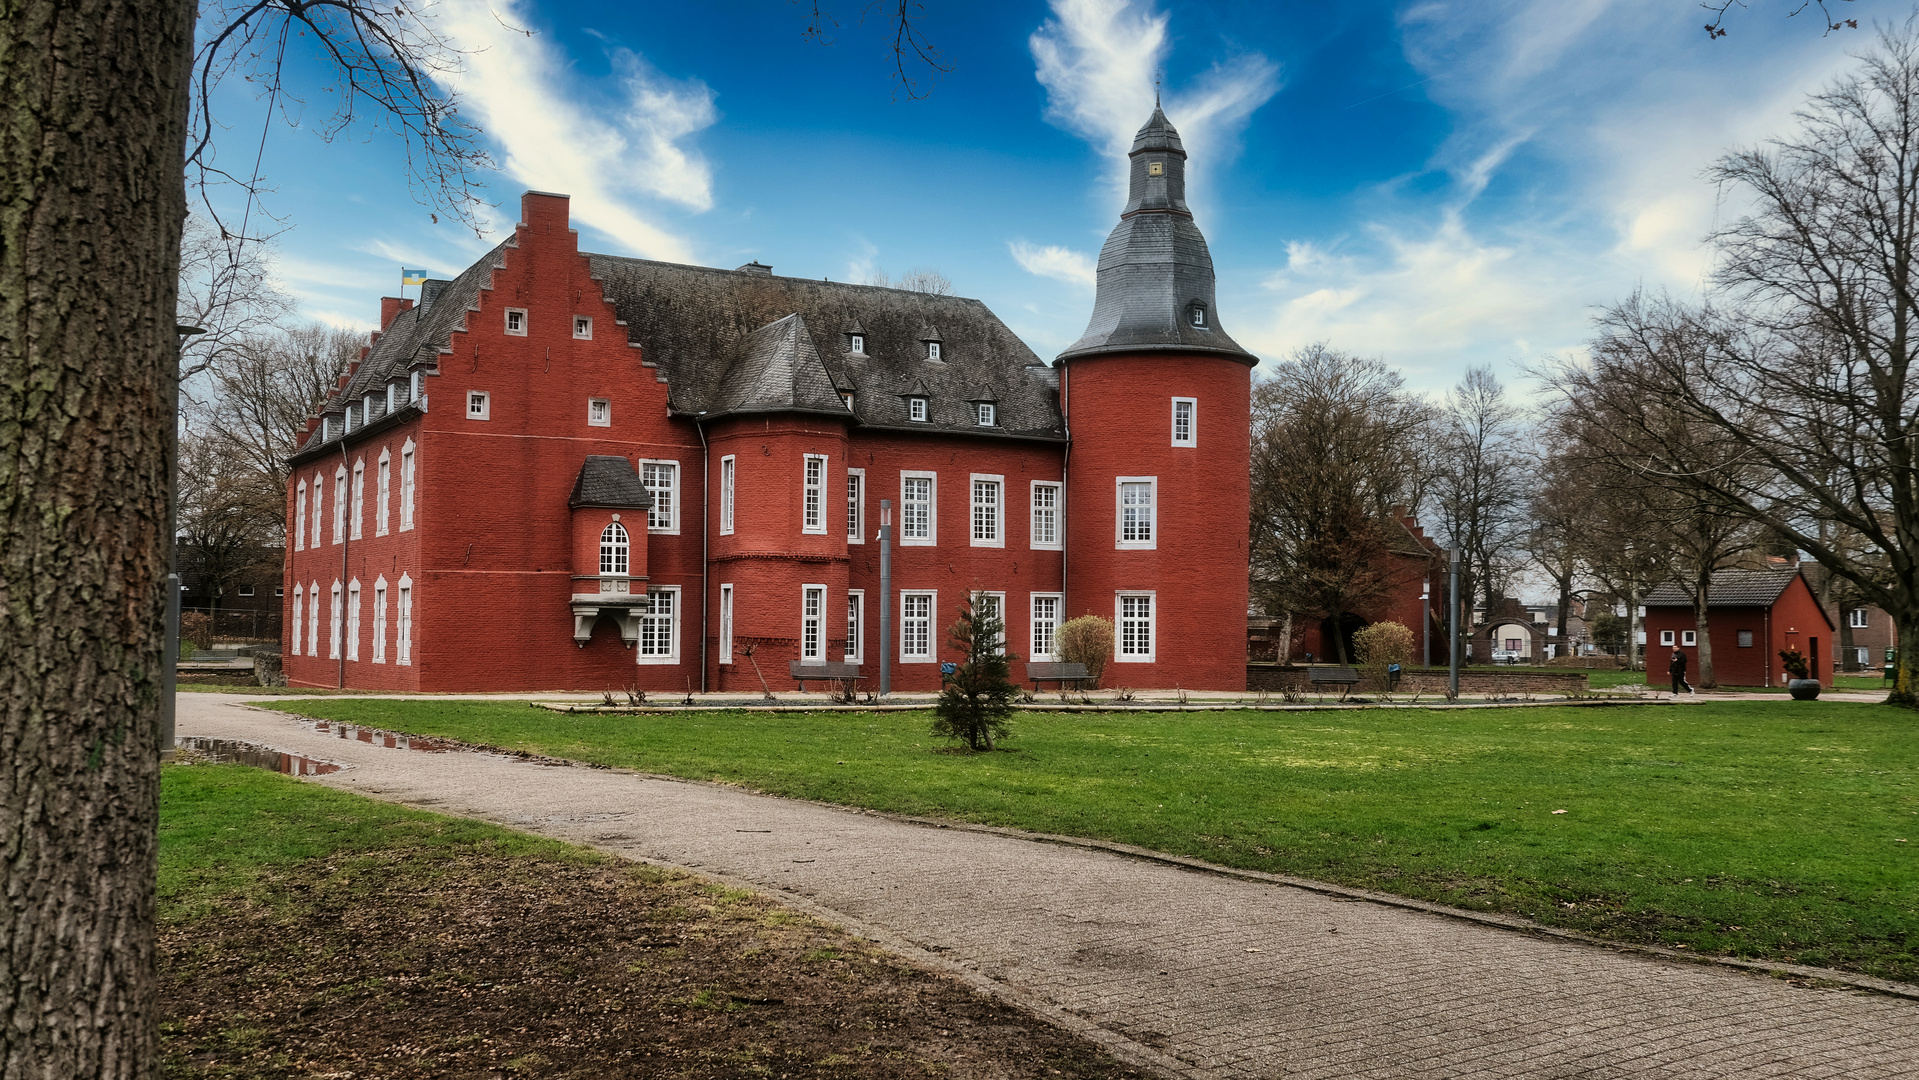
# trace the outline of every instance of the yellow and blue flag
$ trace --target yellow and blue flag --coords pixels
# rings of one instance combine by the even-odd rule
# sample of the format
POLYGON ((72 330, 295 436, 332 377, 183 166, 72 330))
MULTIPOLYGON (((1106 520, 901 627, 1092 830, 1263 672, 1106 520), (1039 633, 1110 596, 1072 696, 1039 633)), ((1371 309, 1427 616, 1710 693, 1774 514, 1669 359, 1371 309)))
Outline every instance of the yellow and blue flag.
POLYGON ((402 285, 421 285, 428 278, 430 271, 402 268, 402 285))

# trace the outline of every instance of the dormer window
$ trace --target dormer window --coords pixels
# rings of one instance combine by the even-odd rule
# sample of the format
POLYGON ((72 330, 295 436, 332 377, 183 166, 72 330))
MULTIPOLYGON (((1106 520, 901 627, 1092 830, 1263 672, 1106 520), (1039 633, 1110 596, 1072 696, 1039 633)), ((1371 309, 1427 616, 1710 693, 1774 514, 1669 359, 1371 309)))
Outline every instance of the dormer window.
POLYGON ((410 385, 409 402, 418 401, 423 395, 424 370, 414 370, 410 376, 410 385))
POLYGON ((385 404, 385 409, 386 413, 390 414, 396 409, 396 404, 398 384, 389 380, 385 388, 386 399, 385 404))
POLYGON ((930 361, 941 361, 941 343, 937 341, 928 341, 926 344, 926 359, 930 361))
POLYGON ((976 404, 976 416, 978 425, 985 427, 996 426, 996 408, 994 404, 982 402, 976 404))
POLYGON ((864 354, 865 350, 865 339, 863 334, 850 334, 850 352, 854 354, 864 354))
POLYGON ((323 416, 321 419, 321 441, 324 442, 331 438, 331 416, 323 416))
POLYGON ((349 405, 344 408, 343 415, 343 434, 352 432, 353 426, 353 407, 349 405))
POLYGON ((908 397, 909 419, 915 422, 926 422, 928 418, 927 399, 923 397, 908 397))
POLYGON ((362 414, 362 426, 371 421, 373 413, 373 395, 369 392, 363 397, 362 414))
POLYGON ((855 397, 853 393, 841 393, 842 402, 849 411, 853 411, 854 407, 854 401, 855 397))
POLYGON ((1208 327, 1206 307, 1202 304, 1195 304, 1192 309, 1191 326, 1203 329, 1208 327))

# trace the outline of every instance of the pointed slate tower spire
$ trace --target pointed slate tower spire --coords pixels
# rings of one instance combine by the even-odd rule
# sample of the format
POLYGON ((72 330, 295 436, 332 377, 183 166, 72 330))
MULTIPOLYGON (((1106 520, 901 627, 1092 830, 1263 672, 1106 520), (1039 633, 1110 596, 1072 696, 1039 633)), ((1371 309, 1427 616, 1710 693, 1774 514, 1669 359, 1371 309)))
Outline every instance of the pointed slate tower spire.
POLYGON ((1098 262, 1096 304, 1083 337, 1058 357, 1063 361, 1107 353, 1161 350, 1231 355, 1251 365, 1258 362, 1221 329, 1214 301, 1214 274, 1209 251, 1184 199, 1186 154, 1177 132, 1158 106, 1137 134, 1130 152, 1130 194, 1121 218, 1104 245, 1098 262))

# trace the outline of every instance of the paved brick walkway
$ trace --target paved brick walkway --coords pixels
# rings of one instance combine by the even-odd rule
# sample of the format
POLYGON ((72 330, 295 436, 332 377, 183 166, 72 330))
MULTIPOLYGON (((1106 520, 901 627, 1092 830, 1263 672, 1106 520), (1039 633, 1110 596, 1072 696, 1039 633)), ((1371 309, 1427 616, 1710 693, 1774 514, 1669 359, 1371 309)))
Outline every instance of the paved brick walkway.
POLYGON ((429 754, 347 742, 276 714, 246 709, 212 695, 182 694, 179 733, 243 739, 352 766, 316 781, 376 797, 463 815, 784 891, 883 940, 924 949, 940 962, 1106 1042, 1130 1058, 1190 1077, 1460 1078, 1919 1077, 1919 1002, 1857 991, 1802 988, 1765 976, 1564 942, 1415 911, 1026 839, 916 825, 889 818, 607 770, 548 766, 470 753, 429 754))

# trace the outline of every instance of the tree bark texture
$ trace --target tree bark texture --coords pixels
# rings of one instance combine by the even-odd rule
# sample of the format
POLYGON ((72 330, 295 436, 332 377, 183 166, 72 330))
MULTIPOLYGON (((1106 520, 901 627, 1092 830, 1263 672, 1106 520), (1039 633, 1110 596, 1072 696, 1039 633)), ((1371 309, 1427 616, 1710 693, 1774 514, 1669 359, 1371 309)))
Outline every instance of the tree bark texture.
POLYGON ((178 256, 185 207, 182 167, 194 7, 190 0, 0 0, 0 886, 0 1076, 13 1080, 151 1076, 154 1062, 154 901, 160 704, 178 256))

